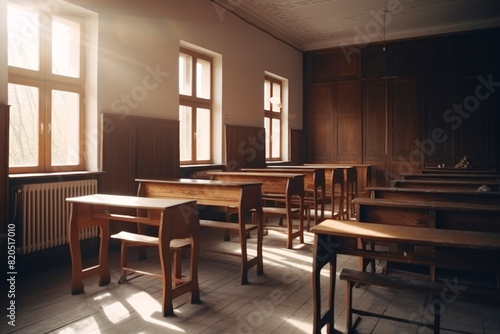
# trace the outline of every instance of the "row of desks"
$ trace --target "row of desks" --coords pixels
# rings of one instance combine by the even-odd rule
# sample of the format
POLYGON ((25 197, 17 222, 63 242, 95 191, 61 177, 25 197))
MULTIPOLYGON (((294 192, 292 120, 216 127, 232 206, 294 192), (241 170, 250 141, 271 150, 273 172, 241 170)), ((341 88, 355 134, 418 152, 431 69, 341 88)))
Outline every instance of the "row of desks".
POLYGON ((311 229, 315 236, 315 246, 313 256, 314 333, 319 333, 324 325, 328 325, 328 332, 334 332, 334 307, 335 275, 330 275, 329 301, 326 312, 322 313, 319 283, 320 270, 329 263, 331 274, 336 272, 336 254, 347 254, 369 259, 378 259, 390 261, 426 265, 432 268, 439 267, 500 274, 500 197, 497 175, 482 173, 464 175, 455 171, 449 174, 441 171, 435 173, 404 175, 405 180, 393 181, 391 188, 368 187, 369 198, 357 198, 352 202, 357 206, 358 222, 326 220, 311 229), (374 244, 382 242, 393 245, 388 249, 383 247, 383 252, 378 252, 374 244), (481 192, 476 190, 485 183, 493 191, 481 192), (369 242, 372 247, 364 247, 369 242), (433 249, 430 253, 424 250, 433 249), (466 175, 480 175, 470 177, 466 175))

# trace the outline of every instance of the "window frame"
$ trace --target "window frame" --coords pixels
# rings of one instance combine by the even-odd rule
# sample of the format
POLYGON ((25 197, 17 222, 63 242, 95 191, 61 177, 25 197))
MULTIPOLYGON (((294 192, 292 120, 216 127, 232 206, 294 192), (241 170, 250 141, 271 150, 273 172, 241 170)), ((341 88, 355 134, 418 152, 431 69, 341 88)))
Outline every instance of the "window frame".
MULTIPOLYGON (((209 164, 213 162, 213 131, 214 113, 213 109, 214 73, 214 59, 209 55, 194 51, 188 48, 180 47, 179 56, 182 54, 188 55, 192 57, 192 68, 191 72, 192 76, 191 81, 191 95, 183 95, 179 90, 179 107, 184 106, 189 107, 191 110, 191 160, 181 160, 180 165, 209 164), (209 129, 210 133, 209 144, 210 150, 209 159, 202 160, 197 158, 197 109, 208 109, 210 113, 210 122, 209 129), (208 99, 197 97, 197 74, 196 66, 198 58, 210 63, 210 96, 208 99)), ((179 76, 181 70, 179 67, 179 76)))
MULTIPOLYGON (((266 161, 282 161, 283 157, 282 153, 283 133, 283 121, 282 117, 283 113, 283 106, 280 107, 280 112, 272 111, 273 102, 270 101, 271 110, 267 110, 264 106, 264 126, 266 123, 266 119, 269 119, 269 133, 266 137, 266 161), (279 120, 280 124, 279 153, 278 157, 272 157, 273 137, 273 124, 273 118, 279 120), (269 152, 269 156, 268 158, 267 152, 269 152)), ((280 88, 280 92, 279 97, 281 105, 283 102, 283 82, 280 80, 269 75, 265 75, 264 80, 264 87, 266 81, 270 81, 270 98, 273 97, 273 84, 278 84, 280 88)), ((265 103, 266 96, 264 96, 264 101, 265 103)))
POLYGON ((85 139, 85 90, 86 78, 85 74, 86 36, 86 17, 62 7, 58 7, 56 11, 50 12, 43 5, 25 6, 14 1, 8 1, 7 4, 31 10, 35 9, 40 17, 49 18, 44 20, 40 19, 39 34, 39 70, 34 70, 8 65, 8 83, 39 88, 38 139, 38 162, 36 166, 27 166, 9 167, 10 174, 81 171, 85 169, 86 152, 85 139), (52 90, 57 90, 79 94, 78 144, 79 152, 78 164, 52 166, 51 149, 52 138, 50 129, 51 125, 52 90), (52 19, 55 16, 78 23, 80 28, 79 51, 79 77, 77 78, 55 74, 52 73, 52 19))

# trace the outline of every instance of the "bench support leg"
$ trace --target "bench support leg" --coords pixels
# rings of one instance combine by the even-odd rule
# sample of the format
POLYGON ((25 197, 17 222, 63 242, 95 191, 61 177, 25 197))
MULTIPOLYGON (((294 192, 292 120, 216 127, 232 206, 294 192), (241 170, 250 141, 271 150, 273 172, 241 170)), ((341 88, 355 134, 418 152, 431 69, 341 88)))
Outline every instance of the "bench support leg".
POLYGON ((347 288, 346 293, 346 333, 349 333, 352 326, 352 290, 354 285, 352 281, 348 281, 346 285, 347 288))

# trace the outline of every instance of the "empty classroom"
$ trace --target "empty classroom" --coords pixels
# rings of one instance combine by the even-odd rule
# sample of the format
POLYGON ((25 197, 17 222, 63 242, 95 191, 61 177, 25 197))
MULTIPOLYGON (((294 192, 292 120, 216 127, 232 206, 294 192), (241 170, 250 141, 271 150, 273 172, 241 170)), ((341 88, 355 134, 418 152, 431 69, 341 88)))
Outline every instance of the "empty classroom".
POLYGON ((430 1, 426 0, 184 0, 42 0, 0 0, 0 195, 1 333, 244 333, 500 333, 500 73, 500 7, 497 0, 430 1))

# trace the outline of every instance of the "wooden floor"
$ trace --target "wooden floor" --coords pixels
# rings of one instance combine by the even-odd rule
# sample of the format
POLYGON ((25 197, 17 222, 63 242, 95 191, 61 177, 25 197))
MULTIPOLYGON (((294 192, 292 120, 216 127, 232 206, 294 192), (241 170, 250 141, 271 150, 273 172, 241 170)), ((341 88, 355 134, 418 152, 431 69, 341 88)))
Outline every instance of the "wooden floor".
MULTIPOLYGON (((305 244, 300 245, 295 241, 293 250, 286 249, 286 235, 271 231, 264 239, 264 275, 257 277, 255 267, 250 272, 248 285, 239 285, 239 258, 220 254, 209 251, 217 247, 238 252, 237 236, 233 236, 231 242, 223 242, 220 231, 202 230, 199 275, 202 303, 190 305, 188 296, 181 296, 174 301, 175 316, 165 318, 161 317, 159 300, 161 285, 157 279, 149 277, 137 277, 119 286, 118 252, 111 252, 110 257, 112 280, 108 286, 98 287, 97 278, 85 279, 85 292, 78 295, 70 295, 70 266, 57 267, 48 271, 27 275, 18 272, 16 287, 16 315, 15 328, 7 324, 8 318, 2 315, 0 333, 122 333, 243 333, 270 333, 303 334, 312 332, 313 309, 311 280, 313 236, 306 232, 305 244)), ((363 286, 355 289, 353 299, 354 307, 412 320, 432 319, 432 310, 429 306, 430 299, 423 295, 392 291, 387 289, 363 286)), ((461 301, 447 302, 442 314, 442 333, 500 333, 500 306, 495 308, 461 301)), ((370 317, 363 317, 356 327, 358 333, 432 333, 431 329, 370 317)), ((335 312, 337 330, 344 331, 345 317, 345 281, 337 281, 335 312)), ((343 267, 357 268, 357 257, 341 256, 338 264, 337 275, 343 267)), ((141 261, 141 265, 152 267, 156 265, 154 253, 151 249, 148 260, 141 261)), ((325 271, 322 283, 326 292, 327 275, 325 271)), ((254 237, 251 242, 252 251, 255 244, 254 237)))

